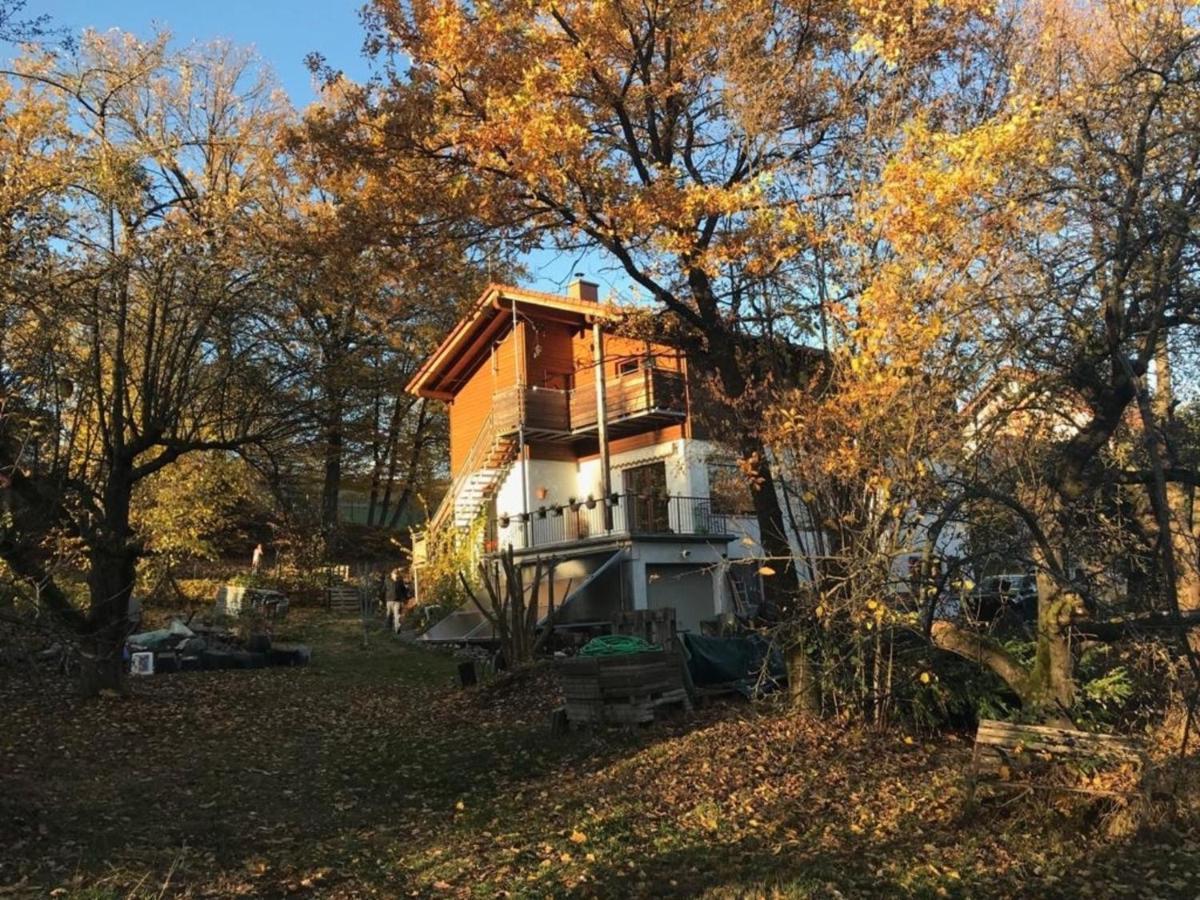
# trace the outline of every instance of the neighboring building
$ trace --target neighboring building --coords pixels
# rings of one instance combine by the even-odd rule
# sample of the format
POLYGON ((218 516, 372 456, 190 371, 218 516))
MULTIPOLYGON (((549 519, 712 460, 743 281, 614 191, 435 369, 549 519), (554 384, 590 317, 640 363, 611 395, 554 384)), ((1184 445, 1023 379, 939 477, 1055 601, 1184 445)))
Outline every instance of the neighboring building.
MULTIPOLYGON (((517 558, 530 566, 538 557, 558 560, 556 600, 569 599, 556 621, 564 624, 606 621, 619 609, 675 608, 680 629, 699 630, 701 623, 730 613, 749 613, 762 592, 755 556, 762 554, 744 480, 718 445, 705 437, 693 414, 687 360, 674 348, 614 334, 622 310, 598 302, 597 285, 575 280, 566 297, 491 285, 409 382, 408 391, 449 404, 451 486, 430 524, 435 528, 451 523, 464 529, 483 517, 485 553, 511 545, 517 558)), ((430 631, 431 640, 490 639, 490 625, 466 606, 430 631)), ((415 552, 419 592, 421 546, 415 552)))
MULTIPOLYGON (((1004 470, 1027 465, 1040 444, 1068 441, 1090 422, 1093 413, 1086 401, 1072 389, 1040 380, 1034 372, 1003 365, 985 381, 977 394, 962 409, 968 448, 976 465, 984 469, 1004 470)), ((1105 554, 1094 558, 1085 544, 1071 563, 1072 577, 1087 588, 1087 593, 1105 604, 1125 603, 1129 590, 1129 572, 1137 570, 1137 564, 1129 559, 1105 554)), ((1010 534, 1002 534, 993 539, 1002 549, 987 554, 975 564, 980 578, 1033 572, 1033 553, 1024 529, 1014 523, 1010 534)), ((1122 431, 1117 437, 1135 447, 1141 440, 1143 424, 1136 404, 1129 404, 1123 413, 1122 431)), ((967 543, 964 527, 963 554, 967 543)))
POLYGON ((340 489, 338 499, 338 523, 394 529, 404 531, 421 525, 425 516, 422 508, 417 503, 409 503, 397 514, 394 508, 390 508, 387 512, 386 520, 382 520, 382 513, 379 499, 372 508, 369 489, 352 486, 340 489))

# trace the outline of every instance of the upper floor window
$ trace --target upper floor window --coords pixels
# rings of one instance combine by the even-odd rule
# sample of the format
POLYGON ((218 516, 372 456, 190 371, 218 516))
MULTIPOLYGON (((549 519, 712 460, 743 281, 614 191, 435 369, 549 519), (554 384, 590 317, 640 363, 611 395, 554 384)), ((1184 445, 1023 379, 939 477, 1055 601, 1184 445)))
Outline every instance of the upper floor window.
POLYGON ((616 371, 619 376, 629 375, 643 369, 649 369, 657 367, 653 356, 641 356, 639 357, 631 357, 619 360, 616 364, 616 371))

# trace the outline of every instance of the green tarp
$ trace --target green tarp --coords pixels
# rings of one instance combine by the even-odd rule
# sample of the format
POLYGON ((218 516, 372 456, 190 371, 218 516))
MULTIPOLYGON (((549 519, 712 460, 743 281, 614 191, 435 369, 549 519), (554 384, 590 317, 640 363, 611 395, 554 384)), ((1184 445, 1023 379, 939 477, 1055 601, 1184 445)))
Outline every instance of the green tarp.
POLYGON ((685 633, 681 635, 688 654, 688 667, 693 683, 699 687, 731 685, 748 696, 759 693, 768 693, 777 689, 786 681, 786 669, 782 656, 765 637, 756 634, 733 637, 708 637, 685 633))

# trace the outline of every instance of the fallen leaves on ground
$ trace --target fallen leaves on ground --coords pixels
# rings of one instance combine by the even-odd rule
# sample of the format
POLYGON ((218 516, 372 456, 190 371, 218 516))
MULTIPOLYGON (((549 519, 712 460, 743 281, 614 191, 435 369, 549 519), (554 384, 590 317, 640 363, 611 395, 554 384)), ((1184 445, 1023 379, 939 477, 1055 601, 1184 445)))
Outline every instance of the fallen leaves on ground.
POLYGON ((301 616, 298 637, 314 644, 314 664, 308 668, 182 673, 137 681, 131 697, 85 702, 71 697, 69 684, 47 676, 34 680, 5 673, 1 683, 0 896, 187 896, 818 896, 1189 896, 1200 875, 1200 849, 1193 817, 1175 818, 1136 838, 1114 838, 1108 821, 1123 812, 1110 804, 996 800, 964 818, 962 786, 971 746, 959 737, 924 740, 731 704, 637 730, 550 736, 548 712, 560 701, 548 665, 465 692, 453 687, 454 659, 373 632, 364 651, 354 622, 301 616))

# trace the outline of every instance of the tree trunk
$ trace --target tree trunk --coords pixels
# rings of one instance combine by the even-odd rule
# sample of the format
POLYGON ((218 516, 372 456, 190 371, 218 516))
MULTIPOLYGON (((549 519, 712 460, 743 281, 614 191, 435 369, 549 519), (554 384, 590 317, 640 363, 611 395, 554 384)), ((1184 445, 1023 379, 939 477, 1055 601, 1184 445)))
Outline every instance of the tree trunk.
POLYGON ((388 428, 381 456, 377 461, 373 475, 372 491, 381 490, 382 494, 377 510, 377 521, 373 517, 370 523, 382 526, 388 523, 392 494, 398 462, 398 453, 399 433, 403 415, 411 405, 403 403, 398 397, 393 397, 391 413, 388 418, 388 428))
MULTIPOLYGON (((764 601, 763 617, 771 621, 793 618, 802 629, 813 623, 801 620, 811 611, 795 609, 799 587, 797 571, 785 527, 784 513, 770 465, 768 451, 759 431, 762 420, 759 410, 759 401, 751 395, 752 386, 748 383, 737 354, 737 342, 733 335, 710 336, 705 360, 719 375, 725 399, 725 415, 735 431, 730 437, 735 440, 744 465, 750 466, 750 490, 759 532, 759 540, 766 563, 775 573, 763 575, 764 601)), ((805 709, 815 709, 820 705, 815 688, 818 676, 810 656, 803 653, 793 659, 794 664, 805 668, 803 677, 793 680, 791 690, 794 702, 805 709)))
POLYGON ((718 375, 723 395, 726 426, 734 432, 727 436, 735 441, 744 463, 752 467, 750 487, 763 550, 777 574, 764 578, 768 613, 777 617, 785 612, 798 587, 795 567, 784 524, 784 514, 761 433, 763 422, 762 398, 754 392, 763 385, 754 383, 748 375, 763 375, 755 364, 746 361, 755 359, 760 349, 757 336, 742 341, 739 335, 728 331, 721 317, 709 276, 702 268, 688 268, 688 283, 704 324, 704 343, 695 353, 698 363, 718 375))
POLYGON ((129 523, 133 483, 131 473, 121 467, 110 474, 105 494, 105 517, 100 534, 89 555, 90 567, 88 577, 90 606, 82 642, 83 660, 79 689, 86 696, 93 696, 105 689, 123 692, 125 685, 123 651, 129 623, 128 618, 129 601, 134 588, 139 550, 133 541, 129 523))
POLYGON ((1029 694, 1028 673, 1012 654, 992 640, 983 635, 946 620, 939 620, 932 623, 930 639, 934 646, 953 653, 987 668, 1003 679, 1024 704, 1029 694))
MULTIPOLYGON (((1200 609, 1200 549, 1195 518, 1195 490, 1190 486, 1175 482, 1165 484, 1166 501, 1171 527, 1170 537, 1176 570, 1176 592, 1179 610, 1185 616, 1200 609)), ((1163 450, 1167 463, 1173 467, 1178 466, 1178 425, 1175 415, 1175 397, 1173 385, 1173 372, 1168 341, 1165 332, 1155 350, 1155 388, 1150 409, 1162 436, 1163 450)), ((1200 635, 1193 633, 1188 638, 1193 650, 1200 651, 1200 635)))
POLYGON ((390 429, 387 438, 381 436, 382 402, 382 388, 376 383, 372 399, 372 422, 370 446, 372 465, 366 524, 373 527, 376 523, 376 515, 381 485, 383 466, 387 451, 386 439, 390 437, 390 429))
MULTIPOLYGON (((1181 613, 1185 615, 1200 610, 1200 557, 1198 553, 1198 538, 1194 521, 1194 490, 1188 486, 1173 482, 1166 485, 1167 502, 1172 525, 1171 538, 1177 570, 1176 577, 1178 603, 1181 613)), ((1192 646, 1200 652, 1200 635, 1192 635, 1192 646)))
POLYGON ((1038 601, 1034 660, 1029 675, 1028 692, 1021 701, 1045 722, 1065 727, 1073 726, 1070 714, 1075 702, 1074 664, 1071 647, 1071 622, 1085 612, 1081 598, 1067 589, 1064 581, 1068 577, 1069 559, 1067 535, 1070 529, 1068 512, 1079 497, 1079 485, 1084 483, 1084 462, 1080 456, 1066 458, 1055 472, 1054 490, 1049 498, 1039 498, 1034 491, 1022 503, 1035 519, 1041 534, 1033 539, 1032 555, 1035 566, 1038 601))
POLYGON ((754 460, 751 494, 760 533, 760 542, 772 568, 778 573, 765 579, 775 587, 773 594, 768 588, 768 595, 774 599, 774 610, 777 615, 788 605, 783 601, 791 598, 798 586, 796 569, 785 527, 783 510, 776 488, 774 477, 769 465, 765 446, 757 435, 744 435, 740 442, 740 451, 744 460, 754 460))
POLYGON ((820 691, 815 668, 809 655, 807 646, 803 640, 799 640, 788 649, 787 664, 790 702, 793 710, 804 713, 816 713, 820 711, 820 691))
POLYGON ((343 435, 341 409, 339 405, 334 407, 326 424, 324 439, 324 467, 321 514, 321 528, 325 541, 327 554, 332 555, 336 550, 340 486, 342 469, 343 435))
POLYGON ((1037 576, 1038 596, 1038 613, 1035 661, 1029 676, 1028 696, 1022 699, 1048 721, 1066 726, 1071 726, 1070 712, 1075 703, 1075 687, 1070 640, 1071 623, 1076 614, 1082 612, 1080 597, 1065 591, 1043 565, 1039 565, 1037 576))
MULTIPOLYGON (((1074 727, 1070 715, 1075 702, 1076 691, 1071 643, 1071 623, 1084 612, 1080 596, 1064 589, 1057 574, 1062 572, 1063 566, 1047 556, 1047 548, 1035 543, 1033 554, 1037 567, 1038 611, 1035 655, 1032 667, 1027 671, 1003 648, 981 635, 968 632, 948 622, 935 622, 930 632, 934 645, 986 665, 1007 682, 1020 699, 1023 707, 1045 722, 1065 727, 1074 727)), ((1056 540, 1057 526, 1052 525, 1044 531, 1050 547, 1062 547, 1061 541, 1056 540)))
MULTIPOLYGON (((403 480, 404 485, 396 499, 389 524, 389 528, 397 528, 413 494, 422 456, 428 439, 428 430, 430 422, 428 402, 422 397, 418 406, 418 419, 413 434, 403 480)), ((389 499, 396 483, 399 453, 397 448, 393 450, 393 457, 389 466, 386 497, 389 499)))
MULTIPOLYGON (((797 569, 785 527, 784 514, 764 443, 758 434, 740 434, 739 447, 742 459, 754 463, 751 491, 763 554, 774 574, 762 575, 764 590, 764 617, 771 621, 793 620, 802 631, 814 626, 812 611, 798 607, 799 583, 797 569)), ((799 711, 817 713, 820 709, 819 670, 802 632, 788 653, 789 693, 793 708, 799 711)))

